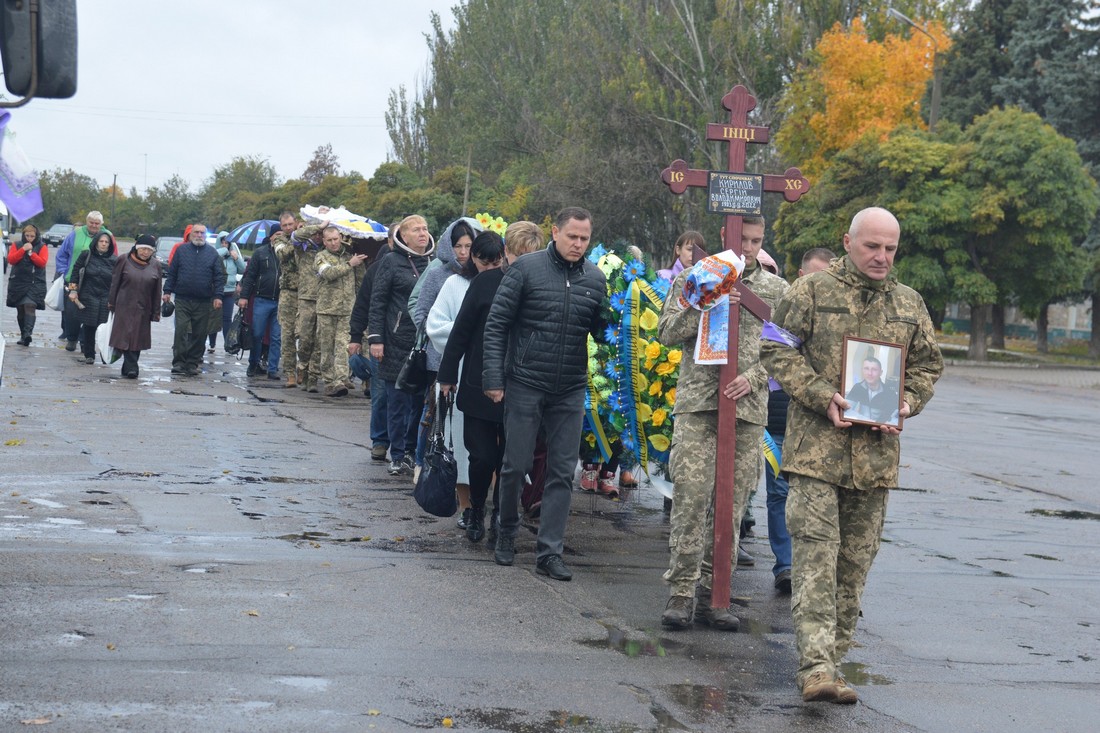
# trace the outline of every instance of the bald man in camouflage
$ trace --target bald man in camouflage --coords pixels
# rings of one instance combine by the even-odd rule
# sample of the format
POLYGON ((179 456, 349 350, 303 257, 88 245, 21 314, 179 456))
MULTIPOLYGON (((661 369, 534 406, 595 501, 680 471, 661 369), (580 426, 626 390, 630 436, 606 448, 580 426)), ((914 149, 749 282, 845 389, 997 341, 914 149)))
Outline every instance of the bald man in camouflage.
POLYGON ((900 450, 900 427, 855 425, 842 419, 849 404, 840 392, 844 336, 849 335, 903 345, 906 349, 902 419, 918 414, 932 397, 934 385, 942 373, 943 361, 922 296, 890 275, 900 238, 900 227, 895 217, 883 208, 867 208, 856 214, 843 238, 846 255, 832 262, 828 269, 798 279, 774 310, 773 321, 802 342, 798 346, 767 340, 761 346, 761 359, 766 369, 791 397, 782 466, 791 477, 785 517, 792 540, 792 608, 799 658, 797 677, 804 702, 857 703, 858 695, 837 670, 852 641, 867 575, 880 545, 889 488, 897 487, 900 450))

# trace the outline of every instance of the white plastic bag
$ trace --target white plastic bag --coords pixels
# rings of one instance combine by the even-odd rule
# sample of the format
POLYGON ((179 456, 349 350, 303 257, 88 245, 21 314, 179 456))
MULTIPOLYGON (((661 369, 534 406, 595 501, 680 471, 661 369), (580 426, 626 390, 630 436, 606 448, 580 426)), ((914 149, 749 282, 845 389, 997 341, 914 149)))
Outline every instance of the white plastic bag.
POLYGON ((65 287, 65 279, 63 275, 54 279, 48 289, 45 298, 45 306, 56 311, 62 311, 66 294, 65 287))
POLYGON ((98 326, 96 330, 95 337, 96 350, 101 360, 105 364, 114 363, 120 357, 120 353, 110 347, 109 343, 113 327, 114 314, 110 313, 106 322, 98 326))

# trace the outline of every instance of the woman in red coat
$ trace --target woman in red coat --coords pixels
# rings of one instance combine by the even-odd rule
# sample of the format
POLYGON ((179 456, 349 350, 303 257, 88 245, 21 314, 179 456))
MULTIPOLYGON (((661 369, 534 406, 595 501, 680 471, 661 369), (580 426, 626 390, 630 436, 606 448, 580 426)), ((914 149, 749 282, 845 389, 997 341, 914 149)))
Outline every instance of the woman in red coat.
POLYGON ((7 305, 16 309, 21 338, 17 343, 27 347, 31 342, 36 319, 36 310, 45 310, 46 280, 45 270, 49 255, 48 248, 41 240, 38 228, 29 224, 24 226, 19 241, 11 243, 7 257, 8 263, 11 267, 7 293, 7 305))
POLYGON ((140 235, 129 254, 119 258, 115 266, 108 298, 108 309, 114 313, 114 321, 108 346, 122 352, 123 358, 121 373, 124 378, 136 379, 138 375, 138 361, 141 351, 151 348, 151 322, 160 320, 162 276, 161 264, 153 257, 155 250, 155 239, 149 235, 140 235))

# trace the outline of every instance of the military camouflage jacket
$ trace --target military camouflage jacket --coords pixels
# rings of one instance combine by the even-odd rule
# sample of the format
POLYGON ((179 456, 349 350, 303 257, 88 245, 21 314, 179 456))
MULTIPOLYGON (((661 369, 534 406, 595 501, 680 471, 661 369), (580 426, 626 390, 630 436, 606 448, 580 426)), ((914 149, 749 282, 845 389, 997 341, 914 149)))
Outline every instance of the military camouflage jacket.
POLYGON ((900 439, 858 424, 846 429, 836 429, 825 415, 834 393, 841 392, 843 338, 848 335, 905 345, 906 351, 904 370, 904 398, 915 416, 932 397, 934 385, 942 373, 943 362, 929 315, 920 294, 890 277, 883 281, 870 281, 846 256, 835 260, 829 269, 799 279, 780 302, 772 320, 802 340, 800 348, 765 340, 760 356, 766 368, 791 397, 783 455, 783 469, 791 473, 808 476, 843 487, 858 489, 897 487, 900 452, 900 439))
POLYGON ((294 247, 286 234, 279 230, 271 237, 273 249, 278 259, 280 271, 280 291, 284 293, 288 291, 297 291, 298 287, 299 275, 297 267, 297 260, 294 254, 294 247))
POLYGON ((317 254, 314 261, 315 273, 317 280, 316 303, 316 312, 320 315, 336 315, 349 317, 355 301, 356 291, 354 268, 348 263, 351 253, 342 246, 336 254, 324 249, 317 254))
MULTIPOLYGON (((700 311, 682 305, 678 296, 682 291, 690 270, 684 270, 678 276, 671 287, 659 320, 658 331, 661 342, 670 347, 681 347, 682 355, 673 414, 718 410, 720 365, 696 365, 693 358, 700 322, 700 311)), ((751 393, 737 402, 737 418, 752 424, 767 425, 768 377, 759 359, 762 322, 744 308, 739 308, 738 374, 745 376, 751 386, 751 393)), ((758 266, 742 278, 746 286, 773 308, 790 286, 785 281, 758 266)))
POLYGON ((318 281, 314 261, 317 255, 323 248, 311 241, 302 246, 308 240, 317 232, 321 230, 320 225, 307 225, 298 229, 292 234, 293 250, 299 275, 298 282, 298 300, 316 300, 318 281))

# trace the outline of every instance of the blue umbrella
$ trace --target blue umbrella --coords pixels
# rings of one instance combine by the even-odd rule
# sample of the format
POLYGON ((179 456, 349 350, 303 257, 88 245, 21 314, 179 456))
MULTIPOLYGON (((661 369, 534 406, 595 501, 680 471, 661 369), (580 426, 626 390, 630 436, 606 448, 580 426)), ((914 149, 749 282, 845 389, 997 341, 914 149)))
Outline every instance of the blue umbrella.
POLYGON ((257 220, 239 226, 232 230, 226 238, 228 242, 235 243, 239 246, 249 246, 253 247, 260 244, 264 238, 278 230, 281 224, 276 220, 257 220))

